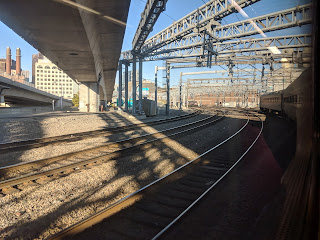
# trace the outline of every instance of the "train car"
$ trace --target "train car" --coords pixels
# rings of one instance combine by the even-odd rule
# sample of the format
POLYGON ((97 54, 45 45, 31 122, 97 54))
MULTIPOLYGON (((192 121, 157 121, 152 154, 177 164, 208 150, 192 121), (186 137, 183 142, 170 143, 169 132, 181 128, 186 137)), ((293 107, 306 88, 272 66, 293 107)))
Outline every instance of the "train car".
POLYGON ((281 112, 282 110, 282 91, 278 91, 276 92, 269 93, 267 94, 261 95, 260 100, 260 107, 261 111, 277 112, 281 112))
POLYGON ((311 77, 312 78, 310 69, 303 72, 299 77, 284 90, 261 95, 260 100, 260 110, 264 112, 277 112, 287 116, 293 120, 297 120, 299 114, 305 115, 305 113, 310 111, 310 107, 308 104, 313 101, 310 98, 312 95, 311 77))
POLYGON ((311 71, 306 69, 293 83, 291 83, 283 92, 282 112, 290 118, 296 120, 300 117, 306 116, 310 111, 310 102, 312 102, 311 95, 312 97, 312 89, 311 82, 312 84, 311 78, 312 80, 311 71))

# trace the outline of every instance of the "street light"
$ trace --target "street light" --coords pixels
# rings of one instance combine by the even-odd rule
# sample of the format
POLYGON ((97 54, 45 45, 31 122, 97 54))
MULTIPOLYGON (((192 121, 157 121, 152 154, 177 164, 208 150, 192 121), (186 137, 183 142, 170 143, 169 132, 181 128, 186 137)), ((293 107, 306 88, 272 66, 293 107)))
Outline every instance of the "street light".
MULTIPOLYGON (((62 103, 62 83, 60 82, 60 88, 61 88, 60 108, 61 107, 61 112, 63 108, 63 103, 62 103)), ((59 82, 57 80, 53 82, 53 84, 59 82)), ((60 81, 62 81, 60 80, 60 81)))

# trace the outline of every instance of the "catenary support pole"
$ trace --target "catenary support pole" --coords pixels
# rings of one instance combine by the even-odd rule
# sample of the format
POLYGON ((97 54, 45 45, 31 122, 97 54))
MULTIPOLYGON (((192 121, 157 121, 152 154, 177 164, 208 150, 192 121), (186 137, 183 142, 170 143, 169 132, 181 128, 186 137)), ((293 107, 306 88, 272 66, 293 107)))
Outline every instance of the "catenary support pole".
POLYGON ((143 62, 142 64, 143 58, 141 57, 139 57, 139 114, 142 114, 142 89, 143 91, 142 86, 143 88, 142 83, 142 66, 143 62))
POLYGON ((133 74, 132 77, 132 98, 133 102, 132 107, 132 113, 135 114, 136 112, 136 57, 137 56, 133 55, 133 59, 132 74, 133 74))
POLYGON ((126 63, 125 66, 125 110, 128 111, 128 69, 129 63, 126 63))
POLYGON ((122 108, 122 62, 120 59, 119 64, 119 79, 118 94, 118 107, 121 108, 122 108))
POLYGON ((156 114, 158 114, 157 98, 157 86, 158 88, 157 84, 158 86, 157 82, 157 78, 158 66, 155 66, 155 102, 156 110, 156 114))
POLYGON ((181 112, 182 108, 182 72, 180 72, 180 76, 179 87, 180 93, 179 91, 180 101, 180 107, 179 108, 181 112))
POLYGON ((166 115, 169 115, 170 113, 170 64, 166 62, 166 80, 167 94, 167 98, 166 111, 166 115))

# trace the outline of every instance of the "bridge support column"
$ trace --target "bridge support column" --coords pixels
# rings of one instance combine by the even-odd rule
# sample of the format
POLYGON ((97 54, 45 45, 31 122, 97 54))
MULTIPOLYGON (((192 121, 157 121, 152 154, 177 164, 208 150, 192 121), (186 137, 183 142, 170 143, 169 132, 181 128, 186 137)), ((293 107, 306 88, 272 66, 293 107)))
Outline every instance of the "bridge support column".
POLYGON ((2 95, 0 95, 0 106, 5 105, 4 96, 2 95))
POLYGON ((81 83, 79 87, 79 111, 84 112, 98 112, 99 110, 99 104, 100 100, 99 93, 99 84, 97 83, 81 83))
POLYGON ((4 89, 9 89, 9 87, 1 86, 0 84, 0 106, 5 106, 4 94, 3 96, 2 92, 4 89))

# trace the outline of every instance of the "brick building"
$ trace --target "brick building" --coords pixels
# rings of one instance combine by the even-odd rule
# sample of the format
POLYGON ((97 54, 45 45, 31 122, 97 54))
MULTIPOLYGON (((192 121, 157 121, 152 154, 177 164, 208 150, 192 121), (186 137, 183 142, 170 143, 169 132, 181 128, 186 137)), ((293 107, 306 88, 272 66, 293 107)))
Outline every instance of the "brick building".
POLYGON ((6 58, 4 59, 0 59, 0 75, 15 81, 22 83, 29 83, 29 71, 23 71, 21 68, 21 52, 20 48, 16 48, 16 60, 11 59, 11 51, 10 47, 7 47, 6 52, 6 58))

